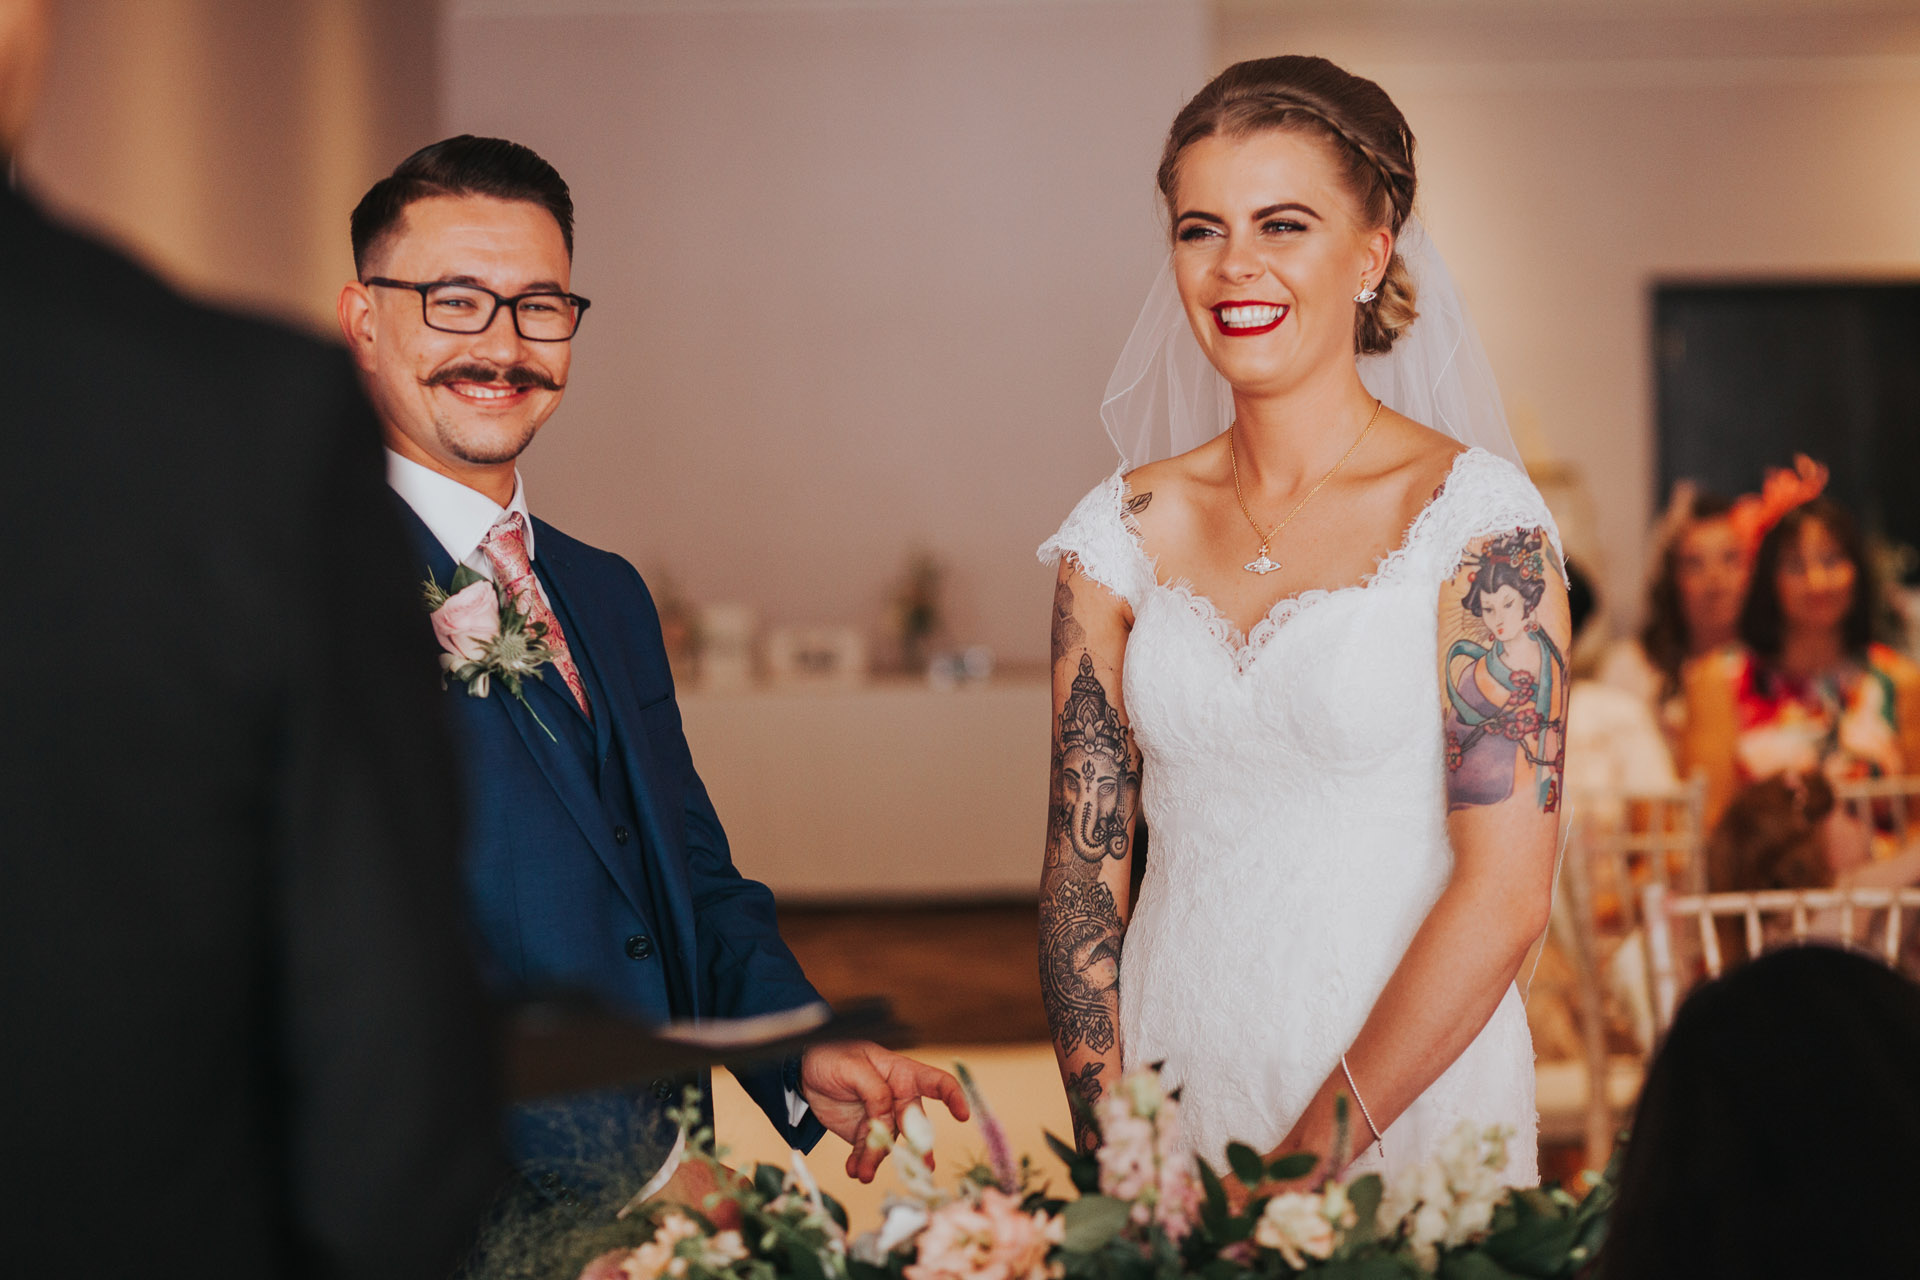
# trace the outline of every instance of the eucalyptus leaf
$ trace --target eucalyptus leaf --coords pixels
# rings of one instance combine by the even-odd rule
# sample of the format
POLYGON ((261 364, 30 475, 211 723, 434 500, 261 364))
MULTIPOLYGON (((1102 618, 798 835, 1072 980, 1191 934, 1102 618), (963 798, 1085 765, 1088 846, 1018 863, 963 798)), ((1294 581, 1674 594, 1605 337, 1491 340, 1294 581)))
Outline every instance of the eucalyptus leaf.
POLYGON ((1275 1181, 1289 1181, 1304 1177, 1311 1173, 1320 1161, 1315 1154, 1308 1152, 1298 1152, 1274 1161, 1267 1169, 1268 1176, 1275 1181))
POLYGON ((753 1183, 756 1193, 768 1200, 778 1197, 785 1185, 786 1172, 778 1166, 767 1163, 758 1163, 753 1172, 753 1183))
POLYGON ((1347 1233, 1346 1239, 1351 1245, 1369 1244, 1377 1238, 1379 1229, 1378 1215, 1384 1192, 1382 1177, 1377 1174, 1367 1174, 1353 1181, 1347 1188, 1347 1197, 1357 1219, 1355 1227, 1347 1233))
POLYGON ((1240 1143, 1230 1143, 1226 1149, 1227 1160, 1235 1176, 1250 1190, 1262 1182, 1264 1166, 1260 1156, 1253 1148, 1240 1143))
POLYGON ((787 1243, 786 1254, 793 1280, 828 1280, 827 1274, 815 1249, 796 1238, 787 1243))
POLYGON ((1096 1195, 1084 1196, 1068 1205, 1062 1215, 1064 1229, 1063 1246, 1068 1252, 1091 1253, 1103 1247, 1119 1235, 1128 1222, 1131 1206, 1126 1202, 1110 1196, 1096 1195))
POLYGON ((1560 1271, 1579 1235, 1578 1225, 1571 1220, 1536 1216, 1524 1218, 1511 1228, 1490 1236, 1481 1247, 1488 1256, 1509 1269, 1530 1275, 1551 1275, 1560 1271))
POLYGON ((1205 1160, 1197 1160, 1196 1165, 1205 1197, 1205 1210, 1217 1219, 1225 1219, 1228 1206, 1223 1184, 1218 1175, 1205 1160))
POLYGON ((1440 1280, 1524 1280, 1483 1252, 1471 1251, 1445 1255, 1440 1259, 1438 1274, 1440 1280))
POLYGON ((1338 1260, 1314 1268, 1309 1274, 1316 1280, 1403 1280, 1418 1273, 1394 1257, 1386 1255, 1376 1255, 1369 1258, 1338 1260))
POLYGON ((1049 1148, 1062 1163, 1070 1168, 1083 1158, 1080 1152, 1050 1132, 1045 1132, 1043 1136, 1049 1148))

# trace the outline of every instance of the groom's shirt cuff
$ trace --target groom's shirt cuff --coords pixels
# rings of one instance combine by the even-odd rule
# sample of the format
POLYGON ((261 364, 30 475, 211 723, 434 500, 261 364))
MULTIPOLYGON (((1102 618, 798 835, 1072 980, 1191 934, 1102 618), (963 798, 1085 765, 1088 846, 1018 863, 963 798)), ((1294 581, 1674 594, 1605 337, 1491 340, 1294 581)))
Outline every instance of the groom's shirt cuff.
POLYGON ((809 1105, 801 1094, 791 1088, 787 1088, 786 1093, 788 1120, 791 1126, 797 1128, 804 1121, 810 1110, 809 1105))

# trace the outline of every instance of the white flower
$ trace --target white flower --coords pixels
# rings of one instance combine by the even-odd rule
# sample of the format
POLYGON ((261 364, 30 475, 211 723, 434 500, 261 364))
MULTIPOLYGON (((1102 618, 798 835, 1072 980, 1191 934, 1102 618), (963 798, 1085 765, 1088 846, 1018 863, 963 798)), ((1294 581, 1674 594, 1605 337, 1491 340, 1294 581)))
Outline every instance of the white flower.
POLYGON ((900 1119, 902 1136, 913 1153, 922 1156, 932 1154, 935 1143, 935 1133, 931 1122, 918 1104, 908 1106, 902 1113, 900 1119))
POLYGON ((1389 1184, 1383 1203, 1383 1219, 1402 1228, 1408 1246, 1422 1267, 1433 1268, 1439 1247, 1455 1248, 1475 1241, 1489 1229, 1494 1211, 1508 1191, 1500 1180, 1507 1161, 1506 1144, 1512 1130, 1501 1127, 1478 1131, 1470 1122, 1462 1122, 1444 1141, 1432 1161, 1403 1171, 1389 1184))
POLYGON ((1254 1231, 1254 1242, 1280 1253, 1291 1268, 1302 1269, 1305 1264, 1303 1255, 1319 1259, 1329 1258, 1337 1244, 1333 1224, 1323 1212, 1323 1197, 1300 1192, 1289 1192, 1277 1196, 1269 1201, 1254 1231))

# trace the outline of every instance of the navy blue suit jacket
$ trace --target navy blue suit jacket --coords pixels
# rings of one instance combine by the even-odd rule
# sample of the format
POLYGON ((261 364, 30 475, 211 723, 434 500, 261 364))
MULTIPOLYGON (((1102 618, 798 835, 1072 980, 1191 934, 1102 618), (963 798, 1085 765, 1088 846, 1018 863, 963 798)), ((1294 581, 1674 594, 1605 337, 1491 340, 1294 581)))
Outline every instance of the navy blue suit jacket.
MULTIPOLYGON (((589 991, 611 1007, 652 1024, 672 1018, 740 1017, 794 1008, 820 999, 779 934, 771 891, 736 871, 723 829, 691 759, 684 736, 656 608, 637 570, 618 555, 587 546, 537 518, 533 522, 535 567, 587 686, 593 717, 582 715, 556 670, 525 683, 526 707, 496 684, 486 698, 471 697, 457 680, 446 693, 467 783, 467 880, 487 968, 496 988, 511 996, 565 989, 589 991)), ((790 1144, 809 1150, 825 1130, 810 1112, 796 1128, 788 1119, 787 1089, 799 1087, 797 1061, 739 1073, 740 1082, 790 1144)), ((417 516, 400 501, 430 571, 445 586, 456 566, 417 516)), ((646 1128, 678 1092, 663 1081, 627 1094, 646 1128)), ((551 1145, 515 1127, 516 1156, 530 1173, 553 1168, 551 1145)), ((582 1117, 607 1099, 576 1107, 582 1117)))

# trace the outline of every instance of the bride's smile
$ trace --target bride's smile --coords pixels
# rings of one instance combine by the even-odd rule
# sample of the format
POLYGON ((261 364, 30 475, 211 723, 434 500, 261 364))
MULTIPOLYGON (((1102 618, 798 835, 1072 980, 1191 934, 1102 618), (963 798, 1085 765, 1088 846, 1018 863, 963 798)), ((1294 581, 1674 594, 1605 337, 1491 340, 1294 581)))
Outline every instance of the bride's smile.
POLYGON ((1210 360, 1236 389, 1257 394, 1282 393, 1299 385, 1311 373, 1332 368, 1351 352, 1356 282, 1381 274, 1391 238, 1371 225, 1345 186, 1342 160, 1322 138, 1297 132, 1266 131, 1240 137, 1214 136, 1193 143, 1180 158, 1174 206, 1173 259, 1176 283, 1195 334, 1210 360))

